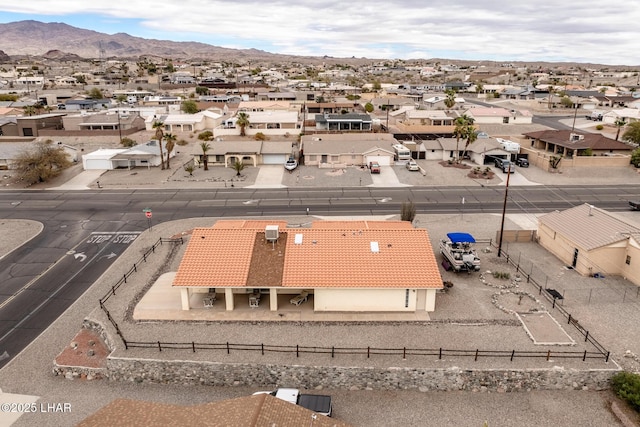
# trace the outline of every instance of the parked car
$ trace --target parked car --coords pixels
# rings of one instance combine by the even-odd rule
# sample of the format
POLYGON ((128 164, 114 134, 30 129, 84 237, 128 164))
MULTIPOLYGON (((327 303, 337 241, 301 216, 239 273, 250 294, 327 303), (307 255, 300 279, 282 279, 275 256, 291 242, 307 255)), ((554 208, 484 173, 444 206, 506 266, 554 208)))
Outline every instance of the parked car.
POLYGON ((369 165, 370 173, 374 174, 379 174, 381 170, 378 162, 372 161, 374 162, 370 162, 369 165))
POLYGON ((516 159, 516 165, 522 167, 529 167, 529 164, 528 159, 524 158, 520 158, 516 159))
POLYGON ((515 172, 515 167, 513 163, 509 160, 501 158, 496 158, 495 161, 495 166, 502 170, 502 172, 507 173, 511 173, 515 172))
POLYGON ((419 171, 420 169, 419 165, 412 159, 407 162, 406 167, 409 171, 419 171))
POLYGON ((298 389, 288 388, 279 388, 274 391, 262 391, 253 393, 253 395, 268 394, 285 401, 298 405, 322 415, 330 417, 332 416, 332 403, 331 396, 311 394, 301 394, 298 389))

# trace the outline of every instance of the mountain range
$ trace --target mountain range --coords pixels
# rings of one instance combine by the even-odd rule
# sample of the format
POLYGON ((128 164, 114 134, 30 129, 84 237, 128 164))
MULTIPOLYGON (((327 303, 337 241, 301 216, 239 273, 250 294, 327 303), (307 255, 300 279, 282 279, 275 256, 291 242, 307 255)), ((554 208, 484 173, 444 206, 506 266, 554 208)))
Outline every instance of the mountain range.
POLYGON ((126 58, 137 58, 141 56, 156 56, 175 59, 182 58, 198 58, 216 60, 233 58, 238 59, 260 59, 269 60, 284 59, 288 56, 274 54, 255 49, 230 49, 197 42, 177 42, 166 40, 146 39, 129 35, 125 33, 117 33, 112 35, 75 27, 62 23, 47 23, 31 20, 0 24, 0 49, 10 56, 43 56, 50 51, 58 51, 83 58, 107 58, 111 57, 126 58))

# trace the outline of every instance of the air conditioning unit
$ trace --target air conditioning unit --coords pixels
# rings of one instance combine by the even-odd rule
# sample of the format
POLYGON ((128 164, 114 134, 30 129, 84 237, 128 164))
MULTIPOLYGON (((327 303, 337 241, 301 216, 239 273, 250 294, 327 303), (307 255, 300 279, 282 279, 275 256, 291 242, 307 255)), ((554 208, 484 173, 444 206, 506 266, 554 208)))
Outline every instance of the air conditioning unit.
POLYGON ((578 134, 572 134, 574 133, 570 134, 570 141, 577 141, 584 140, 584 135, 578 134))
POLYGON ((270 242, 274 242, 278 240, 279 234, 279 226, 277 225, 267 225, 265 229, 265 236, 266 240, 270 242))

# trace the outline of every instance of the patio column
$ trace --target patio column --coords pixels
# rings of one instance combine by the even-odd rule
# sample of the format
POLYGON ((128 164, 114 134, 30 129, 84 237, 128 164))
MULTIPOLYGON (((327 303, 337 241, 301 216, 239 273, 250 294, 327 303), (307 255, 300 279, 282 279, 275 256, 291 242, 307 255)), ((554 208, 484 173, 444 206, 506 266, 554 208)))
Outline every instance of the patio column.
POLYGON ((426 296, 425 311, 430 312, 436 311, 435 310, 436 290, 434 289, 427 289, 426 292, 426 296))
POLYGON ((225 298, 226 310, 229 311, 233 311, 234 309, 234 298, 233 289, 231 288, 226 288, 225 291, 225 298))
POLYGON ((186 311, 190 310, 190 292, 189 288, 182 288, 181 290, 180 288, 182 310, 186 311))
POLYGON ((272 287, 269 291, 270 301, 270 310, 273 311, 277 311, 278 307, 277 294, 277 289, 273 288, 272 287))

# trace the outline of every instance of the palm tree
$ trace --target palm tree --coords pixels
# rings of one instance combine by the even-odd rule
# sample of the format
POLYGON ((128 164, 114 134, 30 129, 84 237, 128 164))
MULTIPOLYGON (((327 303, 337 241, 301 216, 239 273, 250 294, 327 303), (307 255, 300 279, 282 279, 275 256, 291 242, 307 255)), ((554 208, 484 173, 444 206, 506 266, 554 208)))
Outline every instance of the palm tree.
POLYGON ((208 157, 207 153, 210 149, 211 148, 209 143, 205 141, 200 144, 203 153, 202 158, 202 160, 204 164, 204 170, 207 171, 208 169, 208 157))
POLYGON ((162 142, 164 138, 164 134, 163 129, 164 123, 160 121, 156 121, 153 123, 153 127, 155 130, 155 137, 158 142, 161 161, 161 169, 163 170, 165 169, 164 156, 163 151, 162 142))
POLYGON ((477 133, 475 128, 473 125, 473 118, 472 121, 466 126, 465 131, 466 141, 465 146, 462 157, 464 158, 466 156, 467 150, 469 145, 474 142, 477 138, 477 133))
POLYGON ((467 127, 473 124, 474 119, 464 114, 463 115, 455 119, 454 123, 455 127, 453 132, 456 137, 456 152, 455 150, 456 161, 459 162, 459 142, 461 138, 467 138, 467 127))
POLYGON ((444 103, 447 109, 448 109, 452 108, 455 104, 456 103, 455 99, 456 93, 453 89, 449 89, 445 91, 446 95, 446 100, 445 98, 444 103))
POLYGON ((615 140, 618 141, 621 130, 621 128, 622 128, 627 124, 624 118, 618 118, 614 123, 614 125, 617 127, 617 131, 615 140))
POLYGON ((165 147, 167 152, 166 167, 168 169, 170 169, 170 154, 173 150, 174 149, 177 138, 176 136, 170 133, 168 133, 163 136, 166 142, 166 143, 165 147))
POLYGON ((32 116, 36 111, 35 107, 31 105, 27 106, 24 106, 23 109, 25 114, 29 116, 32 116))
POLYGON ((240 160, 236 160, 232 167, 236 172, 236 176, 240 176, 242 174, 240 173, 245 167, 245 165, 240 160))
POLYGON ((237 119, 236 123, 240 128, 240 136, 245 136, 245 128, 250 125, 249 116, 246 112, 241 112, 237 114, 237 119))

